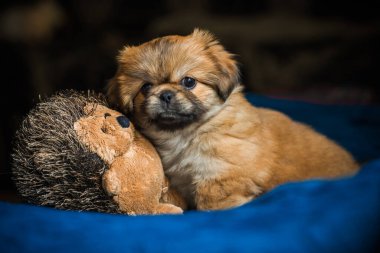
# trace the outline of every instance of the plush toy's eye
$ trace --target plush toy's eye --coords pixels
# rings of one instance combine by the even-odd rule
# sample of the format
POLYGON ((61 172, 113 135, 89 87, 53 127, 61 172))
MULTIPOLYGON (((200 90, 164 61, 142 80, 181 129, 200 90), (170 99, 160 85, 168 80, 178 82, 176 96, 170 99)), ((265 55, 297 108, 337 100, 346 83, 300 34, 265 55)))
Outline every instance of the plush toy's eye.
POLYGON ((130 122, 128 118, 124 116, 118 116, 116 119, 120 126, 124 128, 128 128, 130 126, 130 122))
POLYGON ((151 85, 153 84, 149 82, 145 82, 141 88, 141 90, 142 94, 147 95, 148 91, 149 92, 153 85, 151 85))
POLYGON ((180 83, 185 89, 189 90, 193 89, 196 85, 197 83, 195 79, 190 77, 184 77, 180 82, 180 83))

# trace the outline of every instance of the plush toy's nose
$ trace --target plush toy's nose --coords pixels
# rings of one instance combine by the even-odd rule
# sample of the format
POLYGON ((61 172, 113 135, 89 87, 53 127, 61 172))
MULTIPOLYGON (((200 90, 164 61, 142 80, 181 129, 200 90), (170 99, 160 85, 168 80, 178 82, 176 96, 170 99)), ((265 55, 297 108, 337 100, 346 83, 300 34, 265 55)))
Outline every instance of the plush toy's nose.
POLYGON ((130 122, 128 118, 124 116, 119 116, 116 118, 120 126, 124 128, 128 128, 130 126, 130 122))

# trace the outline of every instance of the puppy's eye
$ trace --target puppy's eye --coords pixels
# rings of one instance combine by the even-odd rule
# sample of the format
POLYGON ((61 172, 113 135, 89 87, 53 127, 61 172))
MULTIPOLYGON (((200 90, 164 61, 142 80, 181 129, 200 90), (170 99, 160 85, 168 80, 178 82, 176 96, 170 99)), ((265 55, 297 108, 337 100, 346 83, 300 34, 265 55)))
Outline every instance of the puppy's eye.
POLYGON ((196 85, 196 83, 197 83, 195 79, 190 77, 184 77, 180 82, 180 83, 184 88, 189 90, 193 89, 196 85))
POLYGON ((141 88, 141 92, 145 95, 149 92, 152 87, 152 83, 146 82, 146 84, 145 82, 141 88))

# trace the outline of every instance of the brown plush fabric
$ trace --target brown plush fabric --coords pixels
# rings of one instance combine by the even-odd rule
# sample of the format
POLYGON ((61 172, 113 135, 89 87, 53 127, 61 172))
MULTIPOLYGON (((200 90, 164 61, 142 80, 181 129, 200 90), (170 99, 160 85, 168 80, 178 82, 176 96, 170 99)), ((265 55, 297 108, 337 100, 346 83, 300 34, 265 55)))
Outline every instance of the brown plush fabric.
POLYGON ((103 187, 119 206, 122 211, 131 215, 138 214, 181 213, 182 209, 171 204, 161 203, 160 202, 163 191, 167 191, 167 186, 163 170, 159 156, 151 144, 135 130, 132 124, 122 125, 118 119, 128 122, 128 119, 120 113, 110 109, 105 106, 92 103, 85 106, 85 111, 90 112, 88 116, 81 118, 74 124, 74 128, 77 132, 80 140, 93 152, 98 154, 107 164, 109 167, 103 176, 103 187))

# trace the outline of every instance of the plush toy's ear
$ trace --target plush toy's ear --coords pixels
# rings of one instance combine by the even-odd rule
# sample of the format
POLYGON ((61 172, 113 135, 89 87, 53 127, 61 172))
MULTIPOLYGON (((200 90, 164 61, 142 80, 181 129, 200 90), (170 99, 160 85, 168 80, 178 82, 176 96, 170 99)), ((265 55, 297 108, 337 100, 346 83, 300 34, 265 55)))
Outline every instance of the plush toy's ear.
POLYGON ((236 62, 233 58, 233 55, 226 51, 216 38, 210 32, 203 30, 195 29, 190 36, 205 45, 205 47, 209 54, 209 56, 216 66, 219 72, 219 83, 216 88, 217 88, 218 94, 225 101, 234 89, 240 86, 240 76, 238 67, 236 62))

